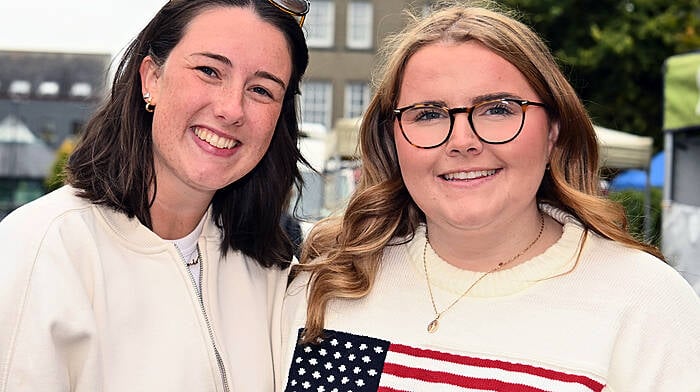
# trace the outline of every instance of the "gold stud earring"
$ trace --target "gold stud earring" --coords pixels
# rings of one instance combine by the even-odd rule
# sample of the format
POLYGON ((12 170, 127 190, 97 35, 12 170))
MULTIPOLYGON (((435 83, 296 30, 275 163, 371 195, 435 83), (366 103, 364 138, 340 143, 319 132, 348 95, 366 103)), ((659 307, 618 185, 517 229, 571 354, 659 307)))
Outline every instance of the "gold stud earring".
POLYGON ((145 110, 150 113, 154 112, 156 106, 152 103, 152 98, 149 92, 146 92, 143 96, 144 101, 146 102, 145 106, 145 110))

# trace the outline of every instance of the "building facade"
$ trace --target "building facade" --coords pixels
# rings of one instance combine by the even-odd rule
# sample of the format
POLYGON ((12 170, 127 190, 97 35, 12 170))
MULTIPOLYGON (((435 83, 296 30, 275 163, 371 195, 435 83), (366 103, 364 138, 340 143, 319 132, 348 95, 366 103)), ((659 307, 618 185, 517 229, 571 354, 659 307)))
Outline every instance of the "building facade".
POLYGON ((53 149, 57 148, 65 138, 77 133, 104 97, 106 78, 111 58, 110 54, 86 54, 9 51, 0 51, 0 120, 12 115, 24 122, 31 131, 53 149))
POLYGON ((302 167, 302 173, 305 183, 301 197, 294 196, 290 211, 296 216, 312 222, 342 208, 354 189, 359 172, 356 150, 359 119, 366 109, 372 94, 372 75, 379 63, 378 52, 387 36, 400 31, 408 20, 404 10, 409 8, 418 13, 423 13, 432 0, 311 0, 311 10, 305 21, 304 28, 310 53, 310 63, 301 86, 302 133, 306 136, 300 142, 302 152, 309 161, 314 162, 314 172, 302 167), (316 124, 321 124, 326 132, 319 131, 316 124))
POLYGON ((56 149, 66 140, 79 132, 104 96, 106 78, 111 57, 107 54, 79 54, 12 51, 0 51, 0 219, 17 207, 42 195, 45 191, 44 180, 50 173, 52 164, 56 157, 56 149))
POLYGON ((371 76, 377 65, 377 52, 387 35, 400 31, 408 20, 402 10, 411 7, 420 12, 431 0, 313 0, 304 27, 310 52, 310 63, 302 87, 302 121, 323 124, 329 129, 333 128, 339 119, 360 117, 367 105, 371 95, 371 76))

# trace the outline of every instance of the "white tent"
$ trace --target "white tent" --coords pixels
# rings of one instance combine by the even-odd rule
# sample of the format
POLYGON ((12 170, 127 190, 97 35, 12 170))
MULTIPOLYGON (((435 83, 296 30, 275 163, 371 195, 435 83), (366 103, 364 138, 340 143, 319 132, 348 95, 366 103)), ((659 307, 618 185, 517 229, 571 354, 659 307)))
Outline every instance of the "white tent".
POLYGON ((13 115, 9 115, 0 122, 0 143, 18 143, 29 144, 34 143, 38 140, 25 124, 19 119, 13 115))
MULTIPOLYGON (((301 136, 299 142, 300 151, 304 157, 310 164, 312 168, 320 173, 325 170, 327 161, 334 155, 334 151, 336 147, 335 139, 335 135, 327 129, 324 125, 316 123, 304 123, 300 125, 301 136)), ((299 166, 303 170, 309 170, 305 166, 299 166)))
POLYGON ((54 158, 54 153, 41 139, 37 138, 21 120, 10 114, 0 122, 0 178, 22 178, 43 179, 48 174, 54 158))
MULTIPOLYGON (((600 166, 610 168, 623 169, 636 168, 645 170, 647 173, 647 180, 644 192, 644 215, 647 217, 651 216, 650 210, 651 197, 649 169, 652 154, 653 140, 651 137, 644 137, 593 125, 598 139, 600 166)), ((644 237, 647 241, 650 239, 651 229, 650 219, 644 219, 644 237)))
POLYGON ((652 153, 653 141, 652 137, 645 137, 631 134, 598 126, 594 126, 598 140, 600 152, 600 163, 602 167, 625 169, 630 168, 641 168, 646 169, 649 165, 652 153))

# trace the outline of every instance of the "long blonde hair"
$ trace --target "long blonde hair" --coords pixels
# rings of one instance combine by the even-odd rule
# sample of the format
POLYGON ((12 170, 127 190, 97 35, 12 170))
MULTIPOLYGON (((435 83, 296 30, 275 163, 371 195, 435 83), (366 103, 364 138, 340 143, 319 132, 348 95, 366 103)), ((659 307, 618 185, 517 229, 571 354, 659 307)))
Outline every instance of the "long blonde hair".
POLYGON ((320 335, 323 328, 326 306, 330 300, 341 298, 361 298, 369 293, 377 273, 384 248, 395 243, 400 239, 411 238, 417 226, 426 218, 412 200, 402 180, 393 138, 394 115, 392 111, 396 106, 406 63, 422 47, 441 41, 460 43, 473 40, 479 42, 518 68, 547 107, 550 120, 559 123, 559 135, 550 158, 550 169, 545 174, 537 193, 538 202, 548 203, 571 214, 581 221, 586 228, 604 237, 663 258, 656 248, 635 240, 627 231, 627 223, 622 207, 600 196, 598 170, 598 147, 592 123, 577 95, 558 67, 548 48, 532 30, 503 11, 497 11, 484 2, 477 6, 452 1, 422 19, 412 15, 412 20, 402 32, 388 39, 375 92, 360 126, 360 150, 363 164, 360 183, 351 198, 343 216, 334 216, 319 222, 310 234, 302 252, 302 269, 312 271, 304 341, 309 341, 320 335))

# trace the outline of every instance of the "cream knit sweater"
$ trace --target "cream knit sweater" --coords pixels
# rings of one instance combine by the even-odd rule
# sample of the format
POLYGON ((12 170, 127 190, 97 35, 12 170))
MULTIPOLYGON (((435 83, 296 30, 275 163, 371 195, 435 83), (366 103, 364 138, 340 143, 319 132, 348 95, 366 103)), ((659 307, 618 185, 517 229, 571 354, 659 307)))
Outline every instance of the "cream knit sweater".
MULTIPOLYGON (((289 391, 350 391, 463 391, 470 390, 529 391, 664 391, 675 392, 700 391, 700 301, 687 282, 665 263, 643 252, 630 249, 589 232, 578 264, 575 257, 584 231, 574 218, 549 206, 543 206, 544 211, 565 225, 561 239, 542 254, 522 264, 486 276, 467 295, 441 317, 439 330, 430 334, 425 329, 434 316, 423 269, 424 227, 419 228, 410 243, 388 247, 371 293, 361 300, 331 302, 326 315, 327 338, 319 345, 296 346, 296 337, 305 320, 307 276, 299 276, 288 289, 283 314, 283 359, 279 385, 289 391)), ((428 247, 427 260, 435 300, 439 311, 447 306, 483 273, 457 269, 441 259, 428 247)))

